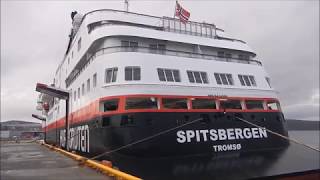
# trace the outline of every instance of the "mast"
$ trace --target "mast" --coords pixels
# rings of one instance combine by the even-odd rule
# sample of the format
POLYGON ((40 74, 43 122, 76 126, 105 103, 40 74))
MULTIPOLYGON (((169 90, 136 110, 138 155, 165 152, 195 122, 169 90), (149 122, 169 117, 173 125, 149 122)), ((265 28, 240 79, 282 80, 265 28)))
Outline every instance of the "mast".
POLYGON ((129 10, 129 1, 128 0, 124 0, 124 9, 127 13, 129 10))

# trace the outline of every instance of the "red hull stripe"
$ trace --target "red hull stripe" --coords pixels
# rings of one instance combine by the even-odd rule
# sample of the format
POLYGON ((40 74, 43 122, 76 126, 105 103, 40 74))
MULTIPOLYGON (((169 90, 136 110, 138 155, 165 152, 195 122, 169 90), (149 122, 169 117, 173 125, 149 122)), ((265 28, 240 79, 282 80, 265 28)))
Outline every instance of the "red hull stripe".
MULTIPOLYGON (((152 97, 159 98, 161 103, 161 98, 186 98, 190 100, 192 98, 218 99, 220 98, 213 96, 212 97, 208 96, 190 96, 160 95, 143 95, 139 94, 139 95, 115 96, 110 96, 101 98, 94 101, 80 109, 68 115, 69 123, 70 125, 87 122, 97 117, 108 115, 114 115, 132 113, 155 112, 163 113, 168 112, 223 112, 223 109, 164 109, 160 102, 160 109, 140 109, 126 110, 124 109, 125 105, 125 99, 129 97, 152 97), (117 111, 101 112, 99 110, 99 103, 106 100, 111 99, 115 99, 115 98, 119 99, 119 107, 117 111)), ((65 126, 65 117, 62 118, 47 125, 46 132, 57 128, 61 128, 65 126)), ((278 100, 274 98, 263 98, 241 97, 223 97, 223 99, 242 100, 252 100, 273 101, 278 102, 278 100)), ((227 109, 226 112, 279 112, 279 110, 255 110, 241 109, 243 110, 237 109, 227 109)))

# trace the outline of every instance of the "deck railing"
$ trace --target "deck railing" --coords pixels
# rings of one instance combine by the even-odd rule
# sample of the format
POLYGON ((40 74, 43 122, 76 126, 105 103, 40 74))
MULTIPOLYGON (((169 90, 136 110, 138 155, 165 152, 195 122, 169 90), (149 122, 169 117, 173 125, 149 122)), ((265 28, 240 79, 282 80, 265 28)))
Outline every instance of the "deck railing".
POLYGON ((67 88, 79 75, 97 56, 119 52, 134 52, 145 53, 156 54, 174 56, 190 58, 209 60, 221 61, 224 62, 232 62, 236 63, 249 64, 262 65, 261 61, 249 59, 250 60, 248 60, 233 58, 220 57, 215 55, 205 54, 196 53, 183 51, 174 50, 166 49, 156 49, 148 47, 138 46, 111 46, 113 47, 108 47, 102 48, 98 50, 93 53, 90 54, 92 55, 87 54, 81 59, 75 67, 66 80, 66 82, 67 88))

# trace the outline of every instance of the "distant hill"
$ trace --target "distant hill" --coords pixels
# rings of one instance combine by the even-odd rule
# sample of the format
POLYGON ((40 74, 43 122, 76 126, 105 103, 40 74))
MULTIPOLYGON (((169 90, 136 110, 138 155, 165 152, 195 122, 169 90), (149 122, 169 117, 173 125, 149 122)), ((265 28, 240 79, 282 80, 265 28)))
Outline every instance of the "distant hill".
POLYGON ((299 120, 291 119, 287 119, 286 121, 288 126, 288 130, 320 130, 320 121, 313 121, 299 120))

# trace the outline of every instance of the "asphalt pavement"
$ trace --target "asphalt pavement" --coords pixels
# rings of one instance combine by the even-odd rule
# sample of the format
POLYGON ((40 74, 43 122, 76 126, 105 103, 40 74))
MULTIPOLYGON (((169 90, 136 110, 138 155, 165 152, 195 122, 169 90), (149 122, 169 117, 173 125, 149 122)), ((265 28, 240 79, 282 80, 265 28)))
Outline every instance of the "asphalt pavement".
POLYGON ((51 150, 37 143, 1 143, 1 161, 0 174, 1 180, 58 180, 62 179, 73 180, 108 180, 113 178, 104 175, 86 166, 79 166, 78 162, 59 153, 51 150))

